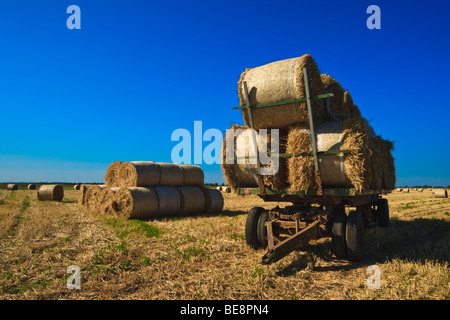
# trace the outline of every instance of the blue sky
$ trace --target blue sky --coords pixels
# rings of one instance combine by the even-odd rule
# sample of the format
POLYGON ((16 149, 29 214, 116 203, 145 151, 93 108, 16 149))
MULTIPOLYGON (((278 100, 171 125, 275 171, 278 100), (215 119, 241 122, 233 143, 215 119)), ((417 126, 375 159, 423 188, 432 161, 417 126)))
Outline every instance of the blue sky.
MULTIPOLYGON (((377 134, 395 142, 397 185, 450 185, 450 156, 448 122, 450 114, 447 95, 450 70, 450 23, 448 18, 450 2, 433 0, 423 1, 334 1, 328 0, 306 1, 166 1, 44 0, 40 1, 0 0, 0 182, 21 181, 102 182, 107 166, 113 161, 153 160, 159 162, 171 162, 171 150, 178 143, 170 140, 174 129, 183 128, 193 132, 194 121, 202 121, 203 131, 214 128, 224 131, 233 123, 243 123, 240 112, 231 108, 238 105, 237 82, 243 69, 311 53, 322 72, 331 74, 349 91, 365 118, 369 119, 377 134), (366 8, 373 3, 381 8, 381 30, 368 30, 366 8), (78 5, 81 10, 81 30, 69 30, 66 25, 68 5, 78 5)), ((223 182, 220 166, 202 164, 206 182, 223 182)))

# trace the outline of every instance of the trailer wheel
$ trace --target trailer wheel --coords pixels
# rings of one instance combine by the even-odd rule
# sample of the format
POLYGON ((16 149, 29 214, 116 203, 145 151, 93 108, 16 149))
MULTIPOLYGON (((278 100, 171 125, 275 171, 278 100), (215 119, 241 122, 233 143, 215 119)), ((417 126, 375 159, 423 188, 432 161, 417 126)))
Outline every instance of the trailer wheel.
POLYGON ((258 246, 261 248, 266 248, 268 244, 266 223, 269 219, 269 213, 267 210, 263 210, 260 215, 259 218, 257 228, 257 232, 258 246))
POLYGON ((383 198, 382 199, 378 199, 377 204, 377 209, 375 212, 375 218, 378 226, 381 227, 388 227, 389 225, 389 209, 388 200, 383 198))
POLYGON ((259 218, 264 209, 260 207, 255 207, 250 210, 250 211, 247 216, 247 218, 245 228, 245 233, 246 243, 255 249, 257 249, 259 245, 258 242, 257 234, 257 230, 259 218))
POLYGON ((351 211, 348 216, 347 220, 346 233, 346 238, 348 259, 354 261, 359 261, 362 259, 364 252, 364 225, 363 216, 361 212, 357 211, 351 211))
POLYGON ((334 254, 337 258, 342 259, 347 257, 346 242, 346 230, 347 216, 345 213, 345 209, 336 209, 334 213, 331 229, 332 234, 331 249, 334 254))

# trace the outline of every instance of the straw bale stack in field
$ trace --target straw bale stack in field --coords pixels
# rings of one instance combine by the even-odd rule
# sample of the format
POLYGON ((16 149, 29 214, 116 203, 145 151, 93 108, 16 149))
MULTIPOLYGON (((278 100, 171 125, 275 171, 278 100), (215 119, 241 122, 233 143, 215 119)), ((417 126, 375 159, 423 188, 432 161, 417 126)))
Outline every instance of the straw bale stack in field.
POLYGON ((64 196, 64 190, 62 186, 57 184, 55 185, 42 185, 39 189, 37 193, 37 196, 38 200, 43 201, 62 201, 62 200, 64 196))
POLYGON ((93 212, 98 210, 98 206, 99 198, 103 189, 106 188, 106 185, 92 185, 91 187, 90 185, 86 191, 84 199, 86 206, 87 210, 93 212))
POLYGON ((132 219, 143 219, 156 218, 158 211, 158 200, 156 192, 152 188, 134 187, 121 187, 115 194, 112 206, 115 213, 119 216, 132 219))
POLYGON ((206 201, 204 192, 199 187, 191 186, 182 186, 177 188, 179 192, 181 200, 181 205, 179 214, 182 216, 189 216, 204 213, 206 208, 206 201))
POLYGON ((106 185, 81 185, 79 199, 79 204, 85 204, 88 211, 104 214, 108 214, 133 219, 149 219, 208 213, 216 213, 223 208, 223 194, 203 190, 204 180, 204 174, 202 168, 196 165, 185 165, 148 161, 114 161, 108 166, 105 176, 106 185))
POLYGON ((97 201, 96 208, 99 213, 109 215, 107 214, 111 214, 114 215, 115 213, 112 207, 115 193, 119 190, 119 187, 114 187, 110 188, 108 187, 104 187, 97 196, 97 201))
POLYGON ((204 212, 207 214, 212 214, 219 213, 222 211, 224 204, 224 200, 222 195, 221 192, 215 189, 212 189, 204 187, 200 187, 204 194, 205 198, 205 208, 204 212))
POLYGON ((118 171, 122 165, 123 161, 113 161, 107 168, 104 180, 106 185, 109 186, 117 186, 118 184, 118 171))

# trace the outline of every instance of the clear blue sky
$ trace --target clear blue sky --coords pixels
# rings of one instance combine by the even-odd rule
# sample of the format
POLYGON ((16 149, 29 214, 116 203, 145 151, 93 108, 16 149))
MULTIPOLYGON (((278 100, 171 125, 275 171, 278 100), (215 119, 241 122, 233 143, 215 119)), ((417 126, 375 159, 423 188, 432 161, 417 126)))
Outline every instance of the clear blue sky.
MULTIPOLYGON (((171 163, 171 150, 178 143, 171 141, 171 133, 179 127, 193 131, 194 121, 203 121, 203 130, 214 128, 224 131, 233 123, 242 123, 241 113, 231 107, 238 105, 237 82, 243 69, 311 53, 322 72, 331 74, 351 93, 363 116, 370 120, 377 134, 394 142, 398 185, 450 185, 449 111, 450 40, 449 1, 322 0, 308 1, 218 1, 70 0, 0 0, 0 182, 19 181, 102 182, 107 166, 113 161, 151 160, 171 163), (381 30, 368 30, 366 8, 373 3, 381 8, 381 30), (69 30, 66 25, 68 5, 78 5, 81 10, 81 30, 69 30)), ((223 182, 219 165, 203 165, 206 182, 223 182)))

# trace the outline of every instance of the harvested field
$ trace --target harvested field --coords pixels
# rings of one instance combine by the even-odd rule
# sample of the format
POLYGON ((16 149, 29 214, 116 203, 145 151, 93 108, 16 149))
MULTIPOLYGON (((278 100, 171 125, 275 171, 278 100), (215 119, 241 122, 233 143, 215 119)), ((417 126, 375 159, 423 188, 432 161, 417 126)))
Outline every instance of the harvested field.
POLYGON ((78 204, 78 190, 66 190, 62 202, 38 202, 35 190, 8 191, 3 189, 0 193, 0 299, 148 299, 157 300, 206 299, 293 300, 316 299, 450 299, 449 277, 450 239, 450 198, 434 198, 432 191, 393 192, 387 196, 390 203, 391 223, 388 228, 366 229, 367 256, 358 264, 330 257, 327 240, 314 248, 314 255, 308 255, 304 252, 295 252, 275 264, 268 266, 259 263, 264 250, 253 250, 246 245, 244 231, 247 212, 254 206, 273 207, 278 203, 265 203, 256 196, 240 197, 234 194, 224 193, 224 210, 222 214, 144 221, 88 213, 85 206, 78 204), (66 285, 69 265, 78 265, 81 270, 81 290, 69 290, 66 285), (366 288, 367 268, 371 265, 378 265, 381 273, 381 288, 377 290, 366 288))

